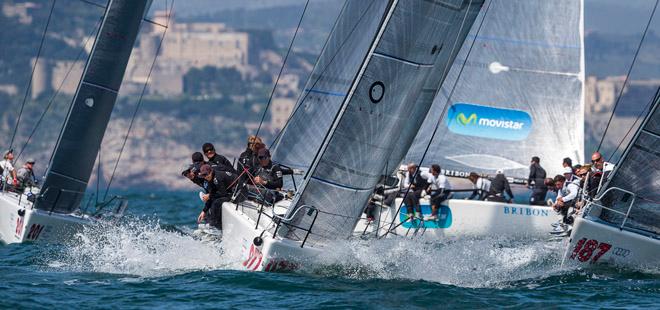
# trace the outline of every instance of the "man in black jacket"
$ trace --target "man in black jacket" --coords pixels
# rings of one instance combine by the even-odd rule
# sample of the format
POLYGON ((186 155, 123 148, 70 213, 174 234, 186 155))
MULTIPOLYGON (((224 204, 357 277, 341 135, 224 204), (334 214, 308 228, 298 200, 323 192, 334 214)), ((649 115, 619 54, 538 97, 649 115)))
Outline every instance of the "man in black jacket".
POLYGON ((546 176, 546 172, 540 165, 540 157, 534 156, 531 160, 530 171, 529 176, 527 181, 527 185, 532 189, 532 193, 529 200, 530 205, 545 205, 545 199, 548 189, 544 182, 546 176))
POLYGON ((255 170, 254 186, 248 186, 249 191, 254 195, 261 196, 264 201, 271 204, 281 199, 282 197, 277 191, 281 189, 283 185, 283 172, 281 167, 271 161, 271 156, 269 150, 265 147, 258 150, 257 155, 259 162, 259 167, 255 170))
POLYGON ((202 153, 198 152, 192 153, 192 163, 186 170, 182 171, 182 175, 190 180, 198 186, 203 187, 204 179, 199 176, 200 169, 202 165, 206 164, 203 157, 202 153))
POLYGON ((514 197, 510 188, 509 183, 503 172, 503 169, 497 170, 495 178, 492 180, 490 189, 488 197, 487 196, 486 201, 505 202, 512 202, 514 197), (506 193, 509 197, 508 201, 504 194, 506 193))
POLYGON ((205 154, 208 159, 208 164, 213 168, 217 170, 228 171, 236 174, 236 170, 233 167, 232 163, 225 157, 221 155, 216 153, 215 149, 213 144, 207 142, 203 144, 202 149, 203 153, 205 154))
POLYGON ((222 229, 222 204, 231 200, 232 189, 236 183, 237 175, 231 172, 217 169, 213 169, 209 164, 203 164, 200 169, 199 176, 204 179, 203 187, 207 193, 202 196, 202 200, 206 203, 203 210, 198 217, 198 223, 205 219, 206 219, 209 224, 219 229, 222 229))

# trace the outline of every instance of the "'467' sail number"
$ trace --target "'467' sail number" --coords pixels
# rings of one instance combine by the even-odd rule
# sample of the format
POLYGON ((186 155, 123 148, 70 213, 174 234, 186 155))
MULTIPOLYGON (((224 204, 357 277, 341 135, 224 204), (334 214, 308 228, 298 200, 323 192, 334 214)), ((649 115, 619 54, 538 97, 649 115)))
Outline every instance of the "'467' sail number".
POLYGON ((592 263, 597 262, 599 258, 611 249, 611 244, 605 243, 600 243, 594 239, 587 240, 587 238, 581 238, 577 243, 569 259, 573 259, 577 258, 581 262, 587 262, 590 258, 592 263))

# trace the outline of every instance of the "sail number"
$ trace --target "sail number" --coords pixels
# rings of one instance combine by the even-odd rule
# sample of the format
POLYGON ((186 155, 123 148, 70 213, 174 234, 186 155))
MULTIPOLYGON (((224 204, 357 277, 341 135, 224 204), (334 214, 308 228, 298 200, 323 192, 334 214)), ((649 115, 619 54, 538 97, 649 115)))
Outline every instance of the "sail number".
POLYGON ((611 244, 605 243, 600 243, 594 239, 587 240, 587 238, 581 238, 577 243, 569 259, 577 259, 581 262, 588 262, 591 258, 591 263, 594 263, 607 252, 612 248, 611 244))

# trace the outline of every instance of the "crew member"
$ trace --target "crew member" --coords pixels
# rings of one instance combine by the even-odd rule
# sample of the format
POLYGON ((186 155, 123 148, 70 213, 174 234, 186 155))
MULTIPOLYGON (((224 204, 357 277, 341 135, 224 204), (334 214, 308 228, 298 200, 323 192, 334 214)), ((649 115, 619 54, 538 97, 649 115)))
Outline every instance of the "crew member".
POLYGON ((246 171, 253 175, 255 174, 259 166, 259 160, 257 157, 257 151, 265 146, 260 138, 251 134, 248 138, 247 147, 245 151, 240 154, 238 164, 239 162, 238 168, 239 172, 246 171))
POLYGON ((540 165, 540 157, 534 156, 531 160, 530 171, 529 176, 527 182, 528 186, 532 189, 532 193, 529 201, 530 205, 545 205, 545 199, 548 189, 543 180, 546 178, 546 172, 540 165))
POLYGON ((6 151, 4 155, 4 159, 0 163, 0 168, 2 171, 2 182, 7 185, 13 186, 17 186, 18 182, 15 169, 14 170, 13 161, 14 157, 13 153, 13 149, 11 149, 6 151))
POLYGON ((200 169, 202 165, 206 164, 203 157, 202 153, 198 152, 192 153, 192 164, 190 164, 188 168, 181 173, 185 177, 189 179, 192 182, 196 184, 201 187, 203 187, 204 179, 199 176, 200 169))
POLYGON ((204 179, 203 187, 206 193, 202 196, 202 200, 206 203, 203 210, 198 217, 198 223, 206 219, 209 224, 221 230, 222 228, 222 204, 231 200, 232 189, 238 176, 234 173, 218 169, 213 169, 209 164, 203 164, 200 168, 199 176, 204 179))
POLYGON ((415 163, 410 163, 407 167, 407 173, 404 179, 403 186, 403 190, 409 192, 404 196, 404 201, 407 207, 407 214, 408 218, 412 218, 415 211, 421 219, 421 207, 419 201, 421 197, 423 191, 428 187, 428 183, 421 173, 415 173, 419 170, 415 163))
POLYGON ((504 202, 512 202, 514 198, 512 191, 511 191, 509 183, 503 172, 503 169, 498 169, 495 177, 491 183, 490 190, 486 199, 487 201, 504 202), (508 194, 509 198, 507 199, 504 194, 508 194))
POLYGON ((556 211, 562 215, 562 223, 555 228, 552 233, 555 234, 561 234, 568 231, 568 225, 573 224, 573 218, 569 216, 569 209, 574 206, 579 194, 579 186, 574 182, 570 182, 562 175, 557 175, 554 179, 555 188, 557 189, 557 197, 555 202, 552 207, 556 211))
POLYGON ((431 198, 431 205, 432 209, 431 216, 425 219, 433 221, 438 219, 438 211, 442 202, 448 198, 451 188, 450 184, 445 176, 441 172, 441 167, 436 164, 432 164, 430 171, 430 175, 426 174, 423 175, 428 175, 427 180, 430 184, 428 188, 431 198))
POLYGON ((208 159, 208 163, 213 169, 218 170, 227 171, 232 173, 236 173, 236 171, 233 167, 232 163, 225 157, 219 154, 217 154, 213 145, 213 144, 207 142, 203 144, 202 149, 203 153, 205 154, 208 159))
POLYGON ((248 190, 252 193, 257 195, 261 195, 266 202, 271 204, 283 198, 277 191, 282 189, 283 183, 283 171, 279 165, 273 163, 271 159, 271 155, 268 149, 264 147, 257 151, 257 157, 259 161, 259 166, 256 171, 254 181, 254 185, 258 187, 248 186, 248 190))
POLYGON ((33 187, 37 185, 37 181, 34 175, 33 167, 35 163, 35 159, 28 159, 23 167, 19 168, 16 174, 17 174, 18 185, 16 187, 17 192, 21 193, 28 187, 33 187))
POLYGON ((474 199, 483 200, 487 197, 491 187, 491 181, 478 175, 476 172, 471 172, 468 178, 473 184, 473 191, 471 195, 465 199, 474 199))

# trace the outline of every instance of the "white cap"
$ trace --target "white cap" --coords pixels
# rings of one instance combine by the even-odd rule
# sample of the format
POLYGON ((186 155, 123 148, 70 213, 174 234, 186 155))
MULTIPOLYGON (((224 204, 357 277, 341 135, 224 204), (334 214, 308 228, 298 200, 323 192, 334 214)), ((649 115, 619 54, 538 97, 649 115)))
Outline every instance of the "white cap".
POLYGON ((563 174, 573 174, 573 171, 571 167, 564 167, 563 172, 563 174))
POLYGON ((504 173, 504 169, 502 168, 500 168, 496 170, 496 174, 502 174, 504 173))

